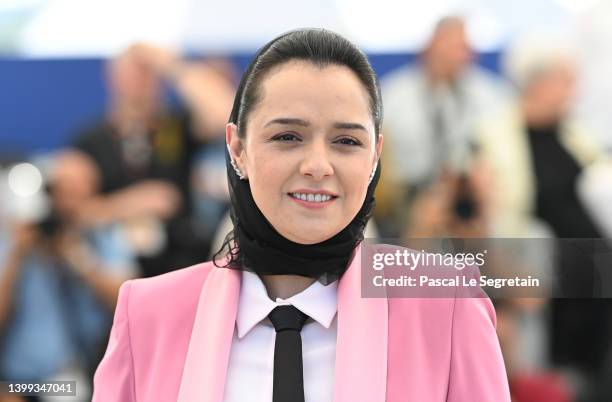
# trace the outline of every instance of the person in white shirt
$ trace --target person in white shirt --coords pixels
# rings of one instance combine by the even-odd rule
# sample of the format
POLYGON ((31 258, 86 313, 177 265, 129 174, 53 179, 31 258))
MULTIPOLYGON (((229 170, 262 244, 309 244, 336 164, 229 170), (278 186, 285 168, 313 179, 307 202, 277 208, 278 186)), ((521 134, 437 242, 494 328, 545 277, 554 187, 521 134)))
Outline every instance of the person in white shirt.
POLYGON ((393 199, 386 201, 387 209, 377 211, 377 220, 384 234, 403 231, 403 225, 409 221, 407 208, 411 207, 413 197, 435 184, 443 174, 460 175, 467 173, 476 151, 477 135, 477 125, 481 119, 505 103, 510 94, 509 86, 499 77, 474 64, 474 54, 467 37, 465 24, 461 18, 453 16, 441 19, 436 26, 427 44, 415 63, 400 67, 383 77, 381 84, 385 115, 383 131, 386 137, 385 160, 389 168, 384 173, 379 191, 389 195, 393 199))

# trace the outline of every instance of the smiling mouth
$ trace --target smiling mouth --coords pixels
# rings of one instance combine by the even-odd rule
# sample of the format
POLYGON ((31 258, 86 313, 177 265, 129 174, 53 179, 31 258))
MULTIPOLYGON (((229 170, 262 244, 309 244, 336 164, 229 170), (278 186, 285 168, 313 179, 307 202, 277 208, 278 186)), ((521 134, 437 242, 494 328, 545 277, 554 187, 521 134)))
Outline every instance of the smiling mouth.
POLYGON ((307 202, 319 203, 323 203, 337 198, 337 196, 327 194, 311 193, 301 193, 298 192, 294 193, 288 193, 289 196, 295 199, 307 202))

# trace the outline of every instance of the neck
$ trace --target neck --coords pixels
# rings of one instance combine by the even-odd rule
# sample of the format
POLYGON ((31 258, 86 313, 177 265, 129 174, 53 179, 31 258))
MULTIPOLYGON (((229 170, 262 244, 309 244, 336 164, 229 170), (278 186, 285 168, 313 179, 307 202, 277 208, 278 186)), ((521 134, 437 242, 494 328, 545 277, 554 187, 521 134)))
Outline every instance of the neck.
POLYGON ((268 295, 272 300, 276 300, 278 298, 286 299, 301 292, 312 284, 316 280, 313 278, 305 277, 297 275, 260 275, 261 280, 266 288, 268 295))

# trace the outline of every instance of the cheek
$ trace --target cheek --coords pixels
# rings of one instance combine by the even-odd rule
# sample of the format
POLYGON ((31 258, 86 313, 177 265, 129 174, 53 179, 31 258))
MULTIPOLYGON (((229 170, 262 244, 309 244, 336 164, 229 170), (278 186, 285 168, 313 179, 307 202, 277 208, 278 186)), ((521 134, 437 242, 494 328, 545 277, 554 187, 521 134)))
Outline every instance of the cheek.
POLYGON ((369 176, 372 171, 361 168, 355 170, 355 166, 368 166, 368 163, 361 162, 360 164, 351 164, 352 169, 347 169, 345 174, 342 178, 342 182, 344 191, 347 196, 346 201, 347 205, 345 206, 347 214, 355 215, 362 205, 367 192, 369 176))
POLYGON ((273 211, 280 200, 283 190, 283 185, 287 179, 288 165, 283 163, 277 156, 276 158, 263 156, 253 159, 248 165, 248 174, 250 187, 257 205, 262 211, 273 211))

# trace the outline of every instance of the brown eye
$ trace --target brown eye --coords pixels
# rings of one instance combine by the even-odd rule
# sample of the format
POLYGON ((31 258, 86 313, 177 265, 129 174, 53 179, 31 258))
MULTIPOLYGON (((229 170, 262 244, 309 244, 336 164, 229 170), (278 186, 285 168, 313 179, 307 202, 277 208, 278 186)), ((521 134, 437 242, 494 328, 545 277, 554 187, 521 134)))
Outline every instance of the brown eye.
POLYGON ((358 146, 362 144, 361 143, 351 138, 342 138, 335 142, 344 145, 354 146, 358 146))
POLYGON ((287 142, 293 142, 302 141, 299 137, 294 134, 290 133, 283 133, 285 134, 278 135, 274 137, 273 138, 274 141, 287 142))

